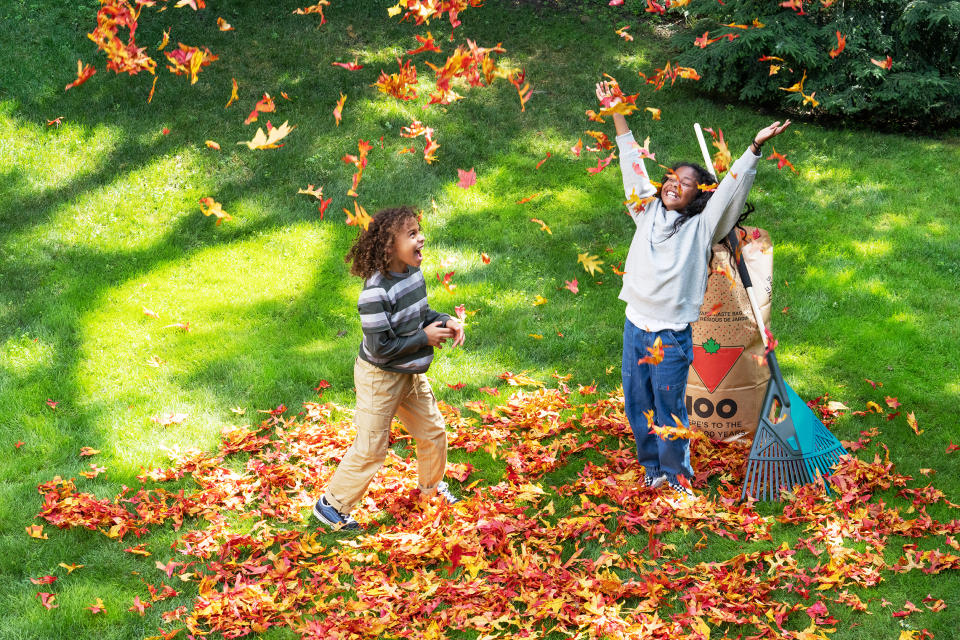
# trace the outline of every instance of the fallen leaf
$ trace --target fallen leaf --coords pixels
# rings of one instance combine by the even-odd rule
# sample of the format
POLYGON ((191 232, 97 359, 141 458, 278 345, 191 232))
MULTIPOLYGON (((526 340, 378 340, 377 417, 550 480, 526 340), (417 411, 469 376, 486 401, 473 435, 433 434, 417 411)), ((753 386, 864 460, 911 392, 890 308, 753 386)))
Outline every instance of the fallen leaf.
POLYGON ((565 287, 570 290, 573 294, 577 294, 579 290, 578 287, 578 282, 576 278, 571 281, 565 281, 565 287))
POLYGON ((96 598, 96 602, 84 608, 88 609, 93 615, 103 613, 107 613, 103 602, 101 598, 96 598))
POLYGON ((151 421, 161 426, 169 426, 175 424, 181 424, 188 418, 188 414, 182 413, 170 413, 165 415, 155 415, 150 418, 151 421))

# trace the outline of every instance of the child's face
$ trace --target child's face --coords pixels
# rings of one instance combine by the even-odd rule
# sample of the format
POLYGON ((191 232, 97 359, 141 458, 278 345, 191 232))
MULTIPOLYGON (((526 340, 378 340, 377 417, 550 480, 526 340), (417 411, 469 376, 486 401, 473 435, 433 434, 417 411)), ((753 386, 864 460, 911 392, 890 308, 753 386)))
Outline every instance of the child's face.
POLYGON ((661 191, 661 200, 667 210, 684 210, 697 195, 698 187, 697 173, 692 167, 682 166, 666 176, 661 191))
POLYGON ((419 267, 422 262, 422 251, 424 243, 424 237, 421 232, 418 220, 412 217, 407 219, 404 223, 395 233, 391 255, 390 270, 398 273, 406 271, 407 266, 419 267))

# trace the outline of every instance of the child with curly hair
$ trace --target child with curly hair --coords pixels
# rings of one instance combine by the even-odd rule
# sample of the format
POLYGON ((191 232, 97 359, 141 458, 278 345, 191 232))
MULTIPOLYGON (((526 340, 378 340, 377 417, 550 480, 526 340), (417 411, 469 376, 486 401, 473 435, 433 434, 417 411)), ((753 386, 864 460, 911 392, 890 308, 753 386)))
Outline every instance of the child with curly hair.
MULTIPOLYGON (((692 330, 690 323, 697 321, 706 289, 712 245, 726 236, 737 222, 754 181, 761 145, 787 128, 791 121, 775 122, 756 133, 750 147, 733 164, 719 185, 713 185, 713 176, 697 164, 684 162, 672 166, 658 190, 647 175, 640 150, 622 114, 613 114, 623 186, 636 227, 626 261, 620 298, 626 302, 622 363, 622 378, 627 418, 635 437, 638 461, 645 467, 644 485, 655 488, 666 482, 686 500, 693 496, 688 482, 693 478, 689 439, 664 440, 650 430, 648 415, 655 425, 671 427, 678 420, 683 427, 690 427, 685 402, 687 373, 693 359, 692 330)), ((606 108, 614 105, 622 95, 612 82, 597 83, 596 96, 606 108)))
POLYGON ((458 501, 442 480, 446 466, 447 446, 445 424, 426 374, 436 349, 449 339, 454 347, 464 344, 464 331, 459 321, 431 309, 428 303, 424 278, 420 270, 424 240, 417 215, 410 206, 380 210, 353 244, 344 261, 351 264, 351 273, 366 280, 358 301, 363 338, 355 364, 354 375, 357 397, 354 421, 358 433, 313 510, 315 517, 336 529, 356 530, 360 526, 349 514, 363 496, 386 456, 392 419, 396 414, 416 441, 420 493, 428 497, 439 495, 449 503, 458 501))

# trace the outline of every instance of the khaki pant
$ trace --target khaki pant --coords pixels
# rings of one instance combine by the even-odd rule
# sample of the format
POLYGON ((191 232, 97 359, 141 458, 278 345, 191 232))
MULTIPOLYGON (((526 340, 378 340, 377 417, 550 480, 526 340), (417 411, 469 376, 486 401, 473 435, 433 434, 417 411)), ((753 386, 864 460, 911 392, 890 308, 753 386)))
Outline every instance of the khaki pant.
POLYGON ((445 423, 425 374, 410 374, 385 371, 357 357, 354 373, 357 401, 354 421, 358 434, 332 477, 325 494, 327 502, 343 514, 350 513, 366 492, 369 484, 384 462, 388 448, 391 421, 396 414, 416 441, 419 485, 421 491, 429 492, 435 490, 445 471, 447 452, 445 423))

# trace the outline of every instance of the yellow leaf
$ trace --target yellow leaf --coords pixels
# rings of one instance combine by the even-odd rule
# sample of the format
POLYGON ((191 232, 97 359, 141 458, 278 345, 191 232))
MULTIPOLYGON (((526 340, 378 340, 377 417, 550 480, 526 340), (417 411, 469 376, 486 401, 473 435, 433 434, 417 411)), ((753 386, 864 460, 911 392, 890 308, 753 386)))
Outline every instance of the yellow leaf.
POLYGON ((533 306, 539 306, 547 303, 549 301, 548 300, 540 295, 536 295, 533 302, 533 306))
POLYGON ((577 261, 582 264, 585 270, 592 276, 598 271, 603 274, 603 270, 599 265, 603 264, 603 261, 599 260, 599 257, 595 255, 589 255, 589 253, 582 253, 578 255, 577 261))
POLYGON ((273 149, 283 146, 277 142, 286 137, 296 126, 289 126, 287 121, 277 127, 272 127, 268 134, 261 128, 258 129, 252 141, 241 141, 236 144, 246 144, 251 150, 260 149, 273 149))

